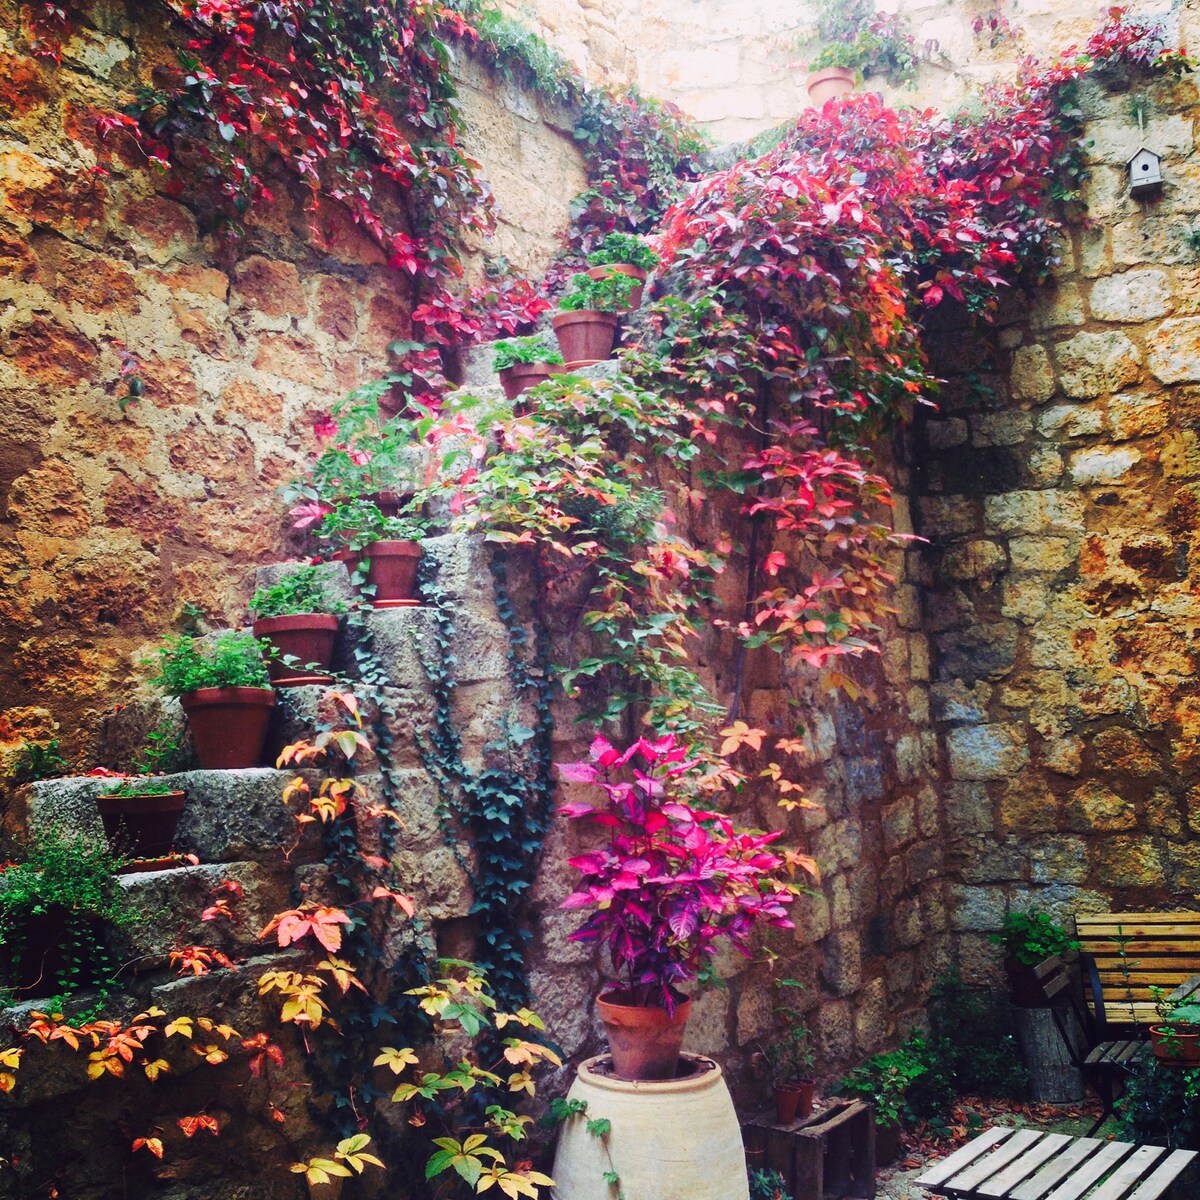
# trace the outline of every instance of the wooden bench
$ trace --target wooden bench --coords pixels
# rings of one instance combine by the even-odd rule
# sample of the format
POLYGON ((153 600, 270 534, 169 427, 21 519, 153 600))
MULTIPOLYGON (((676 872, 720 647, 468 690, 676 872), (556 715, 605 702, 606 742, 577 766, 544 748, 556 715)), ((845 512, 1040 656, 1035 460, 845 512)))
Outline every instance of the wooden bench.
POLYGON ((1146 913, 1145 912, 1077 914, 1076 925, 1085 980, 1088 984, 1089 1004, 1098 1024, 1137 1025, 1145 1028, 1157 1018, 1151 986, 1170 992, 1187 978, 1200 972, 1200 912, 1146 913))
POLYGON ((1192 1200, 1196 1195, 1194 1178, 1189 1178, 1196 1152, 1029 1130, 993 1127, 920 1175, 914 1182, 938 1194, 968 1200, 1162 1200, 1169 1196, 1192 1200))

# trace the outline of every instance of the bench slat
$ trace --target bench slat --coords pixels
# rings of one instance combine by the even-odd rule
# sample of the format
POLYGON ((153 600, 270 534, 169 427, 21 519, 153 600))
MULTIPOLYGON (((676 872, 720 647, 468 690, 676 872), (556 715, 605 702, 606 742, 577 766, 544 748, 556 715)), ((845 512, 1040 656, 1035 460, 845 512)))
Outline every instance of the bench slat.
POLYGON ((1139 1147, 1133 1155, 1129 1156, 1099 1190, 1094 1193, 1090 1200, 1122 1200, 1129 1188, 1143 1176, 1151 1167, 1169 1152, 1163 1147, 1145 1145, 1139 1147))
POLYGON ((1047 1200, 1080 1200, 1094 1183, 1136 1148, 1130 1143, 1112 1142, 1102 1146, 1099 1150, 1089 1156, 1067 1180, 1048 1195, 1047 1200))
POLYGON ((1020 1185, 1012 1194, 1011 1200, 1041 1200, 1057 1184, 1093 1152, 1105 1144, 1098 1138, 1080 1138, 1060 1156, 1041 1170, 1031 1179, 1020 1185))
POLYGON ((975 1160, 982 1154, 1015 1132, 1014 1128, 997 1126, 987 1130, 981 1135, 936 1164, 928 1171, 919 1176, 914 1182, 918 1185, 928 1188, 934 1188, 953 1176, 961 1169, 975 1160))
POLYGON ((1127 1200, 1160 1200, 1170 1186, 1183 1172, 1197 1156, 1196 1151, 1175 1150, 1148 1176, 1130 1196, 1127 1200))
POLYGON ((952 1193, 970 1193, 1036 1143, 1044 1136, 1039 1130, 1019 1129, 1001 1145, 948 1180, 944 1186, 952 1193))
POLYGON ((1008 1167, 978 1189, 979 1196, 1003 1198, 1007 1196, 1010 1190, 1029 1176, 1050 1157, 1071 1140, 1070 1136, 1061 1134, 1048 1134, 1040 1141, 1031 1147, 1008 1167))

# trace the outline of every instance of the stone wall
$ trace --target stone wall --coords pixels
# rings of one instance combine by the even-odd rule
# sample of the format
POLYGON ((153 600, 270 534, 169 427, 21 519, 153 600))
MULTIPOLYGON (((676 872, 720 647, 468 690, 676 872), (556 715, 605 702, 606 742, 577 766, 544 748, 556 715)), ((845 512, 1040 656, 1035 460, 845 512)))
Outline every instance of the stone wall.
MULTIPOLYGON (((313 452, 312 419, 353 387, 386 371, 388 342, 409 336, 407 283, 368 241, 328 211, 330 245, 312 245, 298 199, 279 188, 279 202, 250 220, 245 241, 229 246, 202 232, 187 198, 165 178, 117 164, 108 180, 90 173, 99 158, 94 116, 117 108, 157 62, 174 60, 158 10, 139 1, 98 7, 66 46, 61 67, 28 56, 15 0, 0 0, 0 578, 0 749, 17 743, 49 713, 60 722, 71 757, 88 767, 100 711, 121 700, 135 672, 133 658, 191 603, 217 624, 240 619, 248 595, 249 565, 285 556, 285 513, 274 490, 313 452), (147 396, 121 412, 120 346, 139 358, 147 396)), ((492 87, 486 70, 466 60, 460 65, 468 150, 479 156, 497 197, 498 234, 477 251, 506 256, 515 269, 539 270, 549 260, 584 178, 567 114, 549 110, 511 86, 492 87)))
MULTIPOLYGON (((709 128, 718 143, 741 140, 793 118, 809 103, 804 88, 806 64, 815 52, 815 7, 811 0, 760 0, 755 4, 723 0, 511 0, 514 12, 534 14, 540 29, 592 77, 603 82, 636 83, 649 94, 673 101, 709 128)), ((980 82, 1011 77, 1027 54, 1045 56, 1087 40, 1108 5, 1049 0, 888 0, 878 7, 906 14, 919 47, 928 47, 915 90, 894 90, 871 80, 871 90, 882 90, 890 102, 947 110, 961 103, 980 82), (1013 34, 992 45, 991 33, 973 33, 973 20, 995 12, 1009 20, 1013 34)), ((1145 0, 1133 6, 1140 13, 1164 16, 1173 35, 1178 26, 1179 0, 1145 0)))
POLYGON ((1146 142, 1165 154, 1163 195, 1142 201, 1129 196, 1124 162, 1140 144, 1123 93, 1086 92, 1091 166, 1087 223, 1071 230, 1054 286, 1031 296, 1013 296, 992 339, 969 338, 950 328, 937 337, 935 365, 950 381, 917 439, 917 530, 931 540, 926 560, 927 618, 934 659, 933 718, 943 752, 942 794, 949 828, 953 910, 965 966, 979 974, 991 970, 996 954, 982 943, 1007 910, 1033 901, 1064 917, 1076 909, 1194 907, 1200 880, 1200 703, 1195 676, 1200 613, 1196 535, 1200 498, 1200 266, 1193 229, 1200 223, 1200 173, 1195 152, 1196 86, 1186 82, 1153 86, 1146 142))

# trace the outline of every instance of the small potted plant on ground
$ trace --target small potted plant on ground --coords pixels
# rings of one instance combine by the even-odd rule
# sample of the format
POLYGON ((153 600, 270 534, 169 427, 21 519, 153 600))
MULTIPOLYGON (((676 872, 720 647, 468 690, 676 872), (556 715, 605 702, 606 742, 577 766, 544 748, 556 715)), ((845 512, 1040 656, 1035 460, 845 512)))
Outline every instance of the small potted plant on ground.
POLYGON ((641 304, 644 287, 649 272, 659 266, 660 256, 646 244, 644 240, 634 235, 611 231, 605 238, 598 249, 588 255, 587 261, 589 265, 588 275, 594 279, 601 279, 615 273, 627 275, 636 281, 629 298, 629 309, 637 309, 641 304))
POLYGON ((50 829, 31 844, 25 861, 0 868, 0 970, 3 984, 21 997, 65 996, 85 987, 111 987, 117 967, 107 945, 106 927, 131 923, 136 916, 125 908, 123 894, 115 876, 120 863, 102 842, 84 837, 67 838, 60 830, 50 829))
POLYGON ((685 747, 670 736, 651 742, 642 739, 621 754, 600 736, 592 743, 591 761, 558 766, 562 780, 599 786, 606 798, 600 806, 572 802, 559 809, 568 818, 592 822, 607 832, 608 844, 569 860, 583 874, 575 891, 562 903, 565 909, 595 909, 570 939, 607 948, 621 981, 602 992, 596 1004, 608 1038, 616 1075, 625 1080, 660 1080, 674 1077, 691 1002, 681 990, 710 966, 720 940, 743 949, 757 923, 791 928, 786 908, 796 889, 777 877, 783 861, 766 847, 780 835, 736 831, 726 815, 692 808, 682 797, 681 778, 696 769, 685 747), (631 762, 632 781, 615 778, 631 762))
POLYGON ((1048 1006, 1044 991, 1033 970, 1047 958, 1064 955, 1079 950, 1079 942, 1073 938, 1047 914, 1032 909, 1026 912, 1011 912, 1005 915, 1001 932, 989 934, 989 941, 1005 949, 1004 965, 1012 1000, 1018 1007, 1039 1008, 1048 1006))
POLYGON ((793 1018, 782 1037, 763 1045, 763 1056, 771 1073, 777 1122, 781 1124, 790 1124, 799 1119, 805 1119, 812 1114, 815 1084, 812 1074, 814 1054, 809 1031, 802 1021, 793 1018))
POLYGON ((168 694, 179 698, 186 714, 202 769, 236 769, 260 766, 271 712, 275 702, 264 660, 264 646, 248 632, 228 630, 207 641, 187 635, 165 637, 157 652, 158 674, 151 680, 168 694))
POLYGON ((896 1050, 875 1055, 841 1079, 837 1090, 839 1095, 851 1096, 872 1102, 877 1135, 877 1160, 880 1166, 894 1161, 899 1151, 901 1131, 904 1125, 913 1123, 916 1118, 907 1101, 908 1088, 930 1069, 924 1041, 915 1034, 896 1050))
POLYGON ((417 574, 422 552, 420 540, 428 531, 428 522, 419 514, 418 501, 414 499, 398 516, 385 516, 374 502, 355 500, 337 504, 324 514, 315 531, 318 540, 336 549, 333 558, 345 562, 358 589, 370 597, 372 606, 378 608, 417 606, 417 574))
POLYGON ((563 365, 563 357, 553 339, 546 332, 531 336, 499 340, 494 346, 493 369, 497 371, 507 399, 514 403, 523 392, 559 372, 563 365))
POLYGON ((636 281, 626 275, 612 273, 598 280, 581 273, 573 276, 570 287, 559 302, 559 310, 551 320, 567 370, 593 365, 608 358, 612 352, 620 313, 628 310, 636 281))
POLYGON ((1176 1003, 1160 997, 1157 1007, 1159 1022, 1150 1028, 1150 1040, 1154 1058, 1166 1066, 1194 1068, 1200 1065, 1200 1004, 1192 1002, 1176 1003))
POLYGON ((259 588, 248 605, 255 618, 252 632, 256 638, 267 641, 273 649, 267 660, 268 673, 273 684, 279 688, 330 682, 332 677, 327 674, 332 662, 340 614, 346 610, 345 603, 328 598, 325 583, 325 567, 309 564, 298 564, 274 584, 259 588))

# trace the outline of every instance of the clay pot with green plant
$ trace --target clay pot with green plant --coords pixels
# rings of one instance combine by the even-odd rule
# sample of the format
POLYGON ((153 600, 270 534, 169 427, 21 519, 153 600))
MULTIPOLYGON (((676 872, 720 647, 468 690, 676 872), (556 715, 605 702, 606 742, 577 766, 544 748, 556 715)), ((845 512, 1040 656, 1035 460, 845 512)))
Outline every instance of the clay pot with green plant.
POLYGON ((500 340, 494 344, 493 369, 497 371, 507 399, 515 403, 524 392, 560 372, 563 366, 563 358, 553 338, 544 332, 536 335, 500 340))
POLYGON ((611 231, 604 239, 599 248, 588 255, 589 278, 602 279, 614 274, 623 274, 635 280, 635 285, 630 293, 628 306, 631 310, 640 307, 645 283, 649 273, 660 264, 660 257, 644 240, 634 235, 611 231))
POLYGON ((567 370, 593 365, 610 357, 615 341, 620 313, 628 311, 636 280, 622 274, 609 274, 599 280, 582 273, 573 276, 570 286, 559 302, 559 310, 552 318, 552 323, 567 370))
POLYGON ((1149 1035, 1153 1054, 1156 1060, 1164 1066, 1191 1068, 1200 1067, 1200 1003, 1175 1003, 1161 1000, 1158 1007, 1158 1022, 1150 1027, 1149 1035))
POLYGON ((1050 1005, 1034 969, 1047 958, 1069 954, 1079 949, 1079 943, 1047 914, 1032 909, 1026 912, 1009 912, 1004 918, 1001 931, 989 935, 989 941, 1005 949, 1004 966, 1009 986, 1010 997, 1017 1007, 1042 1008, 1050 1005))
POLYGON ((419 605, 417 578, 422 552, 420 539, 428 533, 428 521, 419 513, 416 500, 397 516, 384 516, 377 505, 366 499, 336 504, 325 512, 314 530, 316 538, 331 551, 334 559, 345 563, 357 590, 376 608, 410 607, 419 605))
POLYGON ((275 583, 258 589, 248 605, 254 616, 253 635, 268 642, 273 652, 268 655, 267 666, 271 681, 278 688, 331 682, 332 677, 325 673, 331 668, 340 615, 347 609, 345 603, 329 598, 326 585, 326 569, 313 564, 298 564, 275 583))
POLYGON ((120 862, 102 841, 84 836, 69 836, 59 829, 50 829, 31 842, 24 861, 0 868, 0 985, 10 989, 20 998, 63 996, 92 986, 105 990, 115 986, 116 962, 108 946, 111 929, 132 923, 137 916, 127 909, 116 875, 120 862))
POLYGON ((695 811, 684 799, 681 777, 693 770, 687 747, 670 736, 652 742, 640 739, 622 754, 600 736, 591 745, 591 761, 558 765, 564 781, 596 785, 606 798, 600 806, 572 802, 559 809, 568 818, 594 822, 607 834, 607 844, 569 860, 582 876, 563 908, 594 909, 570 940, 606 948, 622 982, 602 991, 596 1008, 606 1031, 616 1074, 624 1080, 663 1080, 675 1077, 690 1001, 680 989, 697 980, 713 960, 720 941, 744 948, 757 923, 790 928, 786 908, 795 891, 777 877, 783 862, 766 848, 778 835, 738 832, 723 814, 695 811), (631 762, 632 781, 618 777, 631 762))
POLYGON ((159 860, 172 854, 175 833, 186 802, 186 792, 175 789, 163 781, 141 776, 125 780, 115 787, 97 796, 96 800, 107 840, 113 852, 136 860, 159 860))
MULTIPOLYGON (((789 1124, 812 1115, 816 1082, 813 1076, 814 1052, 809 1031, 794 1009, 786 1005, 778 1005, 774 1010, 785 1026, 780 1036, 761 1044, 761 1057, 770 1075, 777 1123, 789 1124)), ((778 981, 778 987, 801 987, 795 980, 778 981)))
POLYGON ((268 726, 275 700, 263 656, 270 648, 245 631, 228 630, 204 641, 186 634, 166 637, 156 652, 158 671, 152 681, 169 695, 178 697, 186 715, 202 769, 243 769, 261 765, 268 726))

